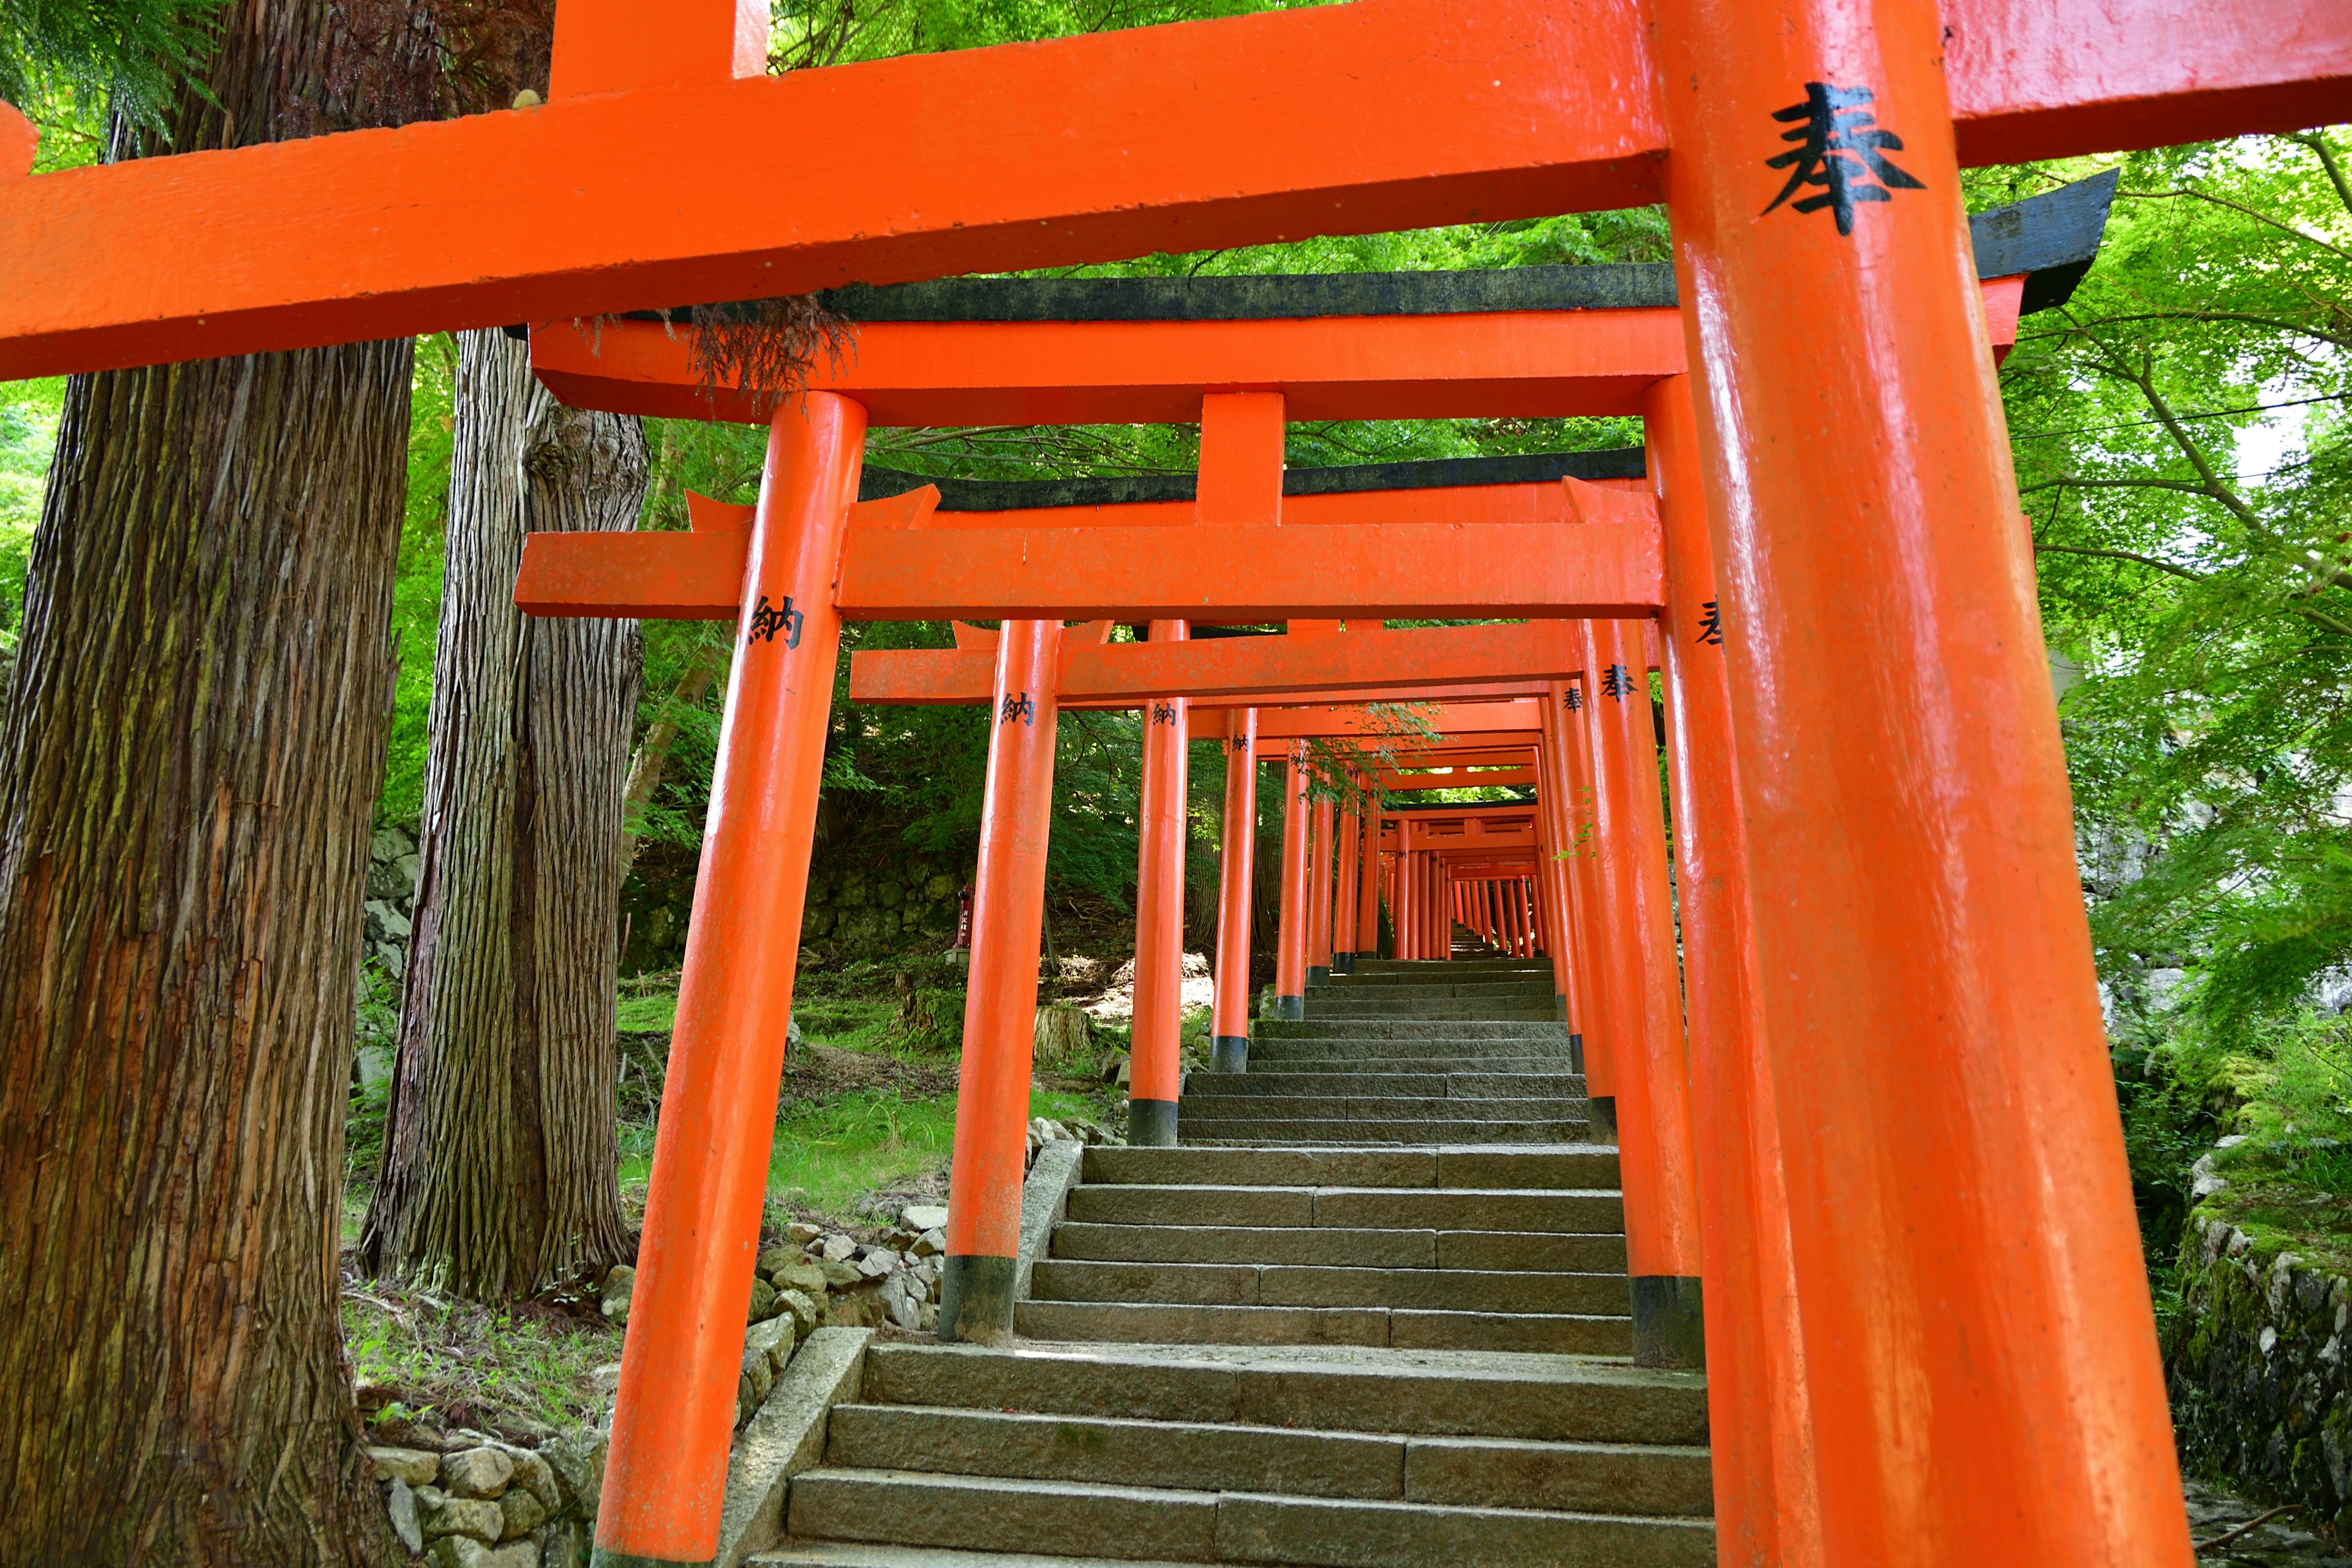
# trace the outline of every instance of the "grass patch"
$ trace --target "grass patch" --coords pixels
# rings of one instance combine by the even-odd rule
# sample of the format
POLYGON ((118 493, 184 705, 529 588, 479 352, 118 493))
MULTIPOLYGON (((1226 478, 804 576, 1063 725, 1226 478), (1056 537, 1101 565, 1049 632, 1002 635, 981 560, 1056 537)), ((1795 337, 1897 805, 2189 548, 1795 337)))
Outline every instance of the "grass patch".
POLYGON ((342 1296, 343 1331, 365 1406, 378 1406, 370 1419, 384 1426, 433 1412, 444 1425, 532 1436, 534 1429, 591 1425, 602 1415, 600 1401, 587 1380, 592 1369, 619 1358, 623 1333, 593 1313, 572 1313, 530 1302, 512 1310, 493 1309, 368 1280, 346 1284, 342 1296))
MULTIPOLYGON (((952 1152, 956 1096, 909 1094, 895 1087, 855 1090, 822 1100, 798 1101, 784 1107, 773 1134, 769 1173, 770 1193, 797 1210, 808 1209, 845 1220, 855 1213, 858 1197, 870 1191, 942 1186, 952 1152)), ((1036 1087, 1030 1096, 1030 1115, 1063 1121, 1108 1120, 1105 1104, 1082 1093, 1036 1087)), ((655 1128, 645 1122, 622 1127, 621 1181, 640 1194, 650 1172, 655 1128)))

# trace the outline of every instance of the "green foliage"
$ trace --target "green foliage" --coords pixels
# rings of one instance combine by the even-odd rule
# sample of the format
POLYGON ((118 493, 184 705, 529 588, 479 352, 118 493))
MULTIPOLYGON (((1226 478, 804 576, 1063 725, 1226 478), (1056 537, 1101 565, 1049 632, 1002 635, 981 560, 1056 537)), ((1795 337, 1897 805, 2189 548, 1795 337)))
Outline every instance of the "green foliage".
POLYGON ((91 129, 112 113, 146 127, 158 128, 178 83, 200 71, 221 0, 0 0, 0 100, 20 107, 44 130, 46 142, 63 130, 79 142, 93 142, 91 129))
MULTIPOLYGON (((2119 195, 2099 259, 2066 310, 2029 318, 2002 374, 2021 490, 2033 532, 2047 637, 2082 674, 2063 705, 2099 962, 2111 983, 2164 965, 2201 970, 2196 1005, 2219 1026, 2242 1032, 2294 1012, 2316 975, 2352 960, 2352 848, 2345 805, 2352 792, 2352 457, 2345 407, 2352 375, 2352 186, 2345 179, 2347 141, 2341 132, 2163 149, 2122 159, 2119 195)), ((2082 169, 1993 171, 1973 178, 1973 199, 1991 202, 2082 169)))
POLYGON ((65 385, 64 378, 0 383, 0 650, 13 649, 21 626, 23 602, 32 541, 44 502, 47 471, 54 444, 65 385))

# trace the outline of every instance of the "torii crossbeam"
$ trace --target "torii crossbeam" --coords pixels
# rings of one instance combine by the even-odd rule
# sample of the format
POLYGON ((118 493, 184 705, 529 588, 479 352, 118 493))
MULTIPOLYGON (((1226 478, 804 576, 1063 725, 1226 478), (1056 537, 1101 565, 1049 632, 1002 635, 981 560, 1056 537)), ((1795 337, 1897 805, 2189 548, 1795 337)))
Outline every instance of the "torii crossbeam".
MULTIPOLYGON (((1675 43, 1654 45, 1642 9, 1623 0, 1574 7, 1551 0, 1391 0, 766 76, 764 0, 676 0, 656 21, 627 0, 566 0, 558 16, 551 101, 528 110, 25 177, 32 148, 0 180, 0 375, 25 376, 822 289, 1261 242, 1634 205, 1660 199, 1669 150, 1697 151, 1674 126, 1675 43), (738 170, 713 148, 793 147, 747 202, 738 170)), ((1937 79, 1935 133, 1969 163, 2057 157, 2326 121, 2352 97, 2352 22, 2335 0, 2112 0, 2091 20, 2063 0, 1951 0, 1918 10, 1937 79)))

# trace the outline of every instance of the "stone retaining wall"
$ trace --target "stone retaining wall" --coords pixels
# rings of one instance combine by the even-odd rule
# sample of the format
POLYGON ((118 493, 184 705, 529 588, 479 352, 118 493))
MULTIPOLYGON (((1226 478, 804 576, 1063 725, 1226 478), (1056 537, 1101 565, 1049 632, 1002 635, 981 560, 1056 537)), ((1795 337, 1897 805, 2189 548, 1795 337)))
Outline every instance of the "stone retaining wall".
POLYGON ((2178 1268, 2184 1302, 2164 1345, 2174 1419, 2184 1466, 2194 1476, 2231 1481, 2250 1495, 2276 1502, 2302 1502, 2311 1510, 2303 1522, 2352 1528, 2352 1377, 2347 1377, 2347 1323, 2352 1323, 2352 1286, 2339 1274, 2305 1266, 2293 1252, 2267 1245, 2210 1213, 2191 1213, 2178 1268))

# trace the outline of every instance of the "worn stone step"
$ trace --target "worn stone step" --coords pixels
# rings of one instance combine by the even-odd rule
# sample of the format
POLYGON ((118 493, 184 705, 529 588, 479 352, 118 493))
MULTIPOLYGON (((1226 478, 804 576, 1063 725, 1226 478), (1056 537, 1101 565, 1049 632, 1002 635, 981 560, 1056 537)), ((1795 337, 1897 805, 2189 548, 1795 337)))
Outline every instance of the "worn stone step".
POLYGON ((1202 1073, 1188 1075, 1184 1087, 1185 1099, 1214 1098, 1222 1100, 1255 1098, 1316 1097, 1451 1100, 1584 1099, 1583 1076, 1566 1072, 1486 1072, 1394 1073, 1370 1070, 1298 1072, 1286 1069, 1230 1074, 1202 1073))
POLYGON ((973 1552, 934 1546, 916 1550, 887 1543, 787 1539, 743 1560, 749 1568, 1102 1568, 1116 1562, 1119 1568, 1172 1568, 1165 1560, 1111 1559, 1091 1554, 1084 1555, 973 1552))
POLYGON ((1299 1227, 1249 1228, 1226 1226, 1129 1226, 1065 1223, 1053 1234, 1051 1257, 1074 1260, 1154 1263, 1223 1263, 1406 1268, 1530 1269, 1546 1271, 1622 1275, 1627 1264, 1622 1235, 1299 1227))
POLYGON ((1521 1271, 1235 1263, 1172 1264, 1045 1259, 1036 1265, 1032 1291, 1036 1300, 1060 1301, 1328 1307, 1372 1307, 1512 1313, 1616 1314, 1627 1310, 1627 1281, 1623 1276, 1521 1271))
POLYGON ((1197 1127, 1180 1118, 1180 1137, 1186 1144, 1246 1146, 1267 1142, 1349 1145, 1517 1142, 1533 1144, 1570 1144, 1589 1142, 1590 1123, 1584 1120, 1520 1123, 1478 1121, 1339 1121, 1239 1119, 1206 1121, 1197 1127))
POLYGON ((1416 1048, 1404 1042, 1382 1042, 1399 1050, 1338 1056, 1339 1042, 1310 1042, 1307 1049, 1287 1049, 1278 1052, 1253 1049, 1248 1071, 1243 1074, 1188 1073, 1187 1085, 1255 1076, 1296 1073, 1365 1075, 1392 1072, 1445 1078, 1456 1072, 1509 1075, 1534 1074, 1584 1087, 1582 1075, 1570 1070, 1572 1059, 1564 1041, 1557 1050, 1536 1051, 1530 1043, 1515 1044, 1496 1051, 1432 1056, 1410 1054, 1416 1048))
POLYGON ((1432 1000, 1506 999, 1534 998, 1549 1004, 1555 994, 1549 976, 1537 981, 1510 978, 1466 978, 1444 981, 1421 981, 1407 984, 1351 985, 1342 982, 1308 985, 1304 993, 1311 1016, 1319 1002, 1343 999, 1392 1005, 1432 1000))
POLYGON ((1015 1331, 1031 1340, 1116 1342, 1143 1345, 1330 1345, 1525 1352, 1590 1356, 1627 1356, 1632 1351, 1631 1319, 1624 1313, 1515 1314, 1416 1309, 1057 1301, 1032 1300, 1015 1307, 1015 1331))
POLYGON ((1714 1561, 1714 1531, 1704 1521, 1526 1510, 1452 1508, 1420 1503, 1132 1487, 825 1467, 802 1473, 792 1481, 786 1520, 795 1538, 876 1542, 911 1546, 1043 1552, 1078 1542, 1112 1559, 1298 1564, 1300 1568, 1353 1568, 1374 1563, 1403 1568, 1522 1568, 1530 1562, 1615 1568, 1698 1568, 1714 1561))
POLYGON ((1538 1021, 1476 1018, 1424 1020, 1369 1015, 1358 1019, 1304 1018, 1292 1020, 1263 1018, 1251 1020, 1251 1036, 1259 1040, 1304 1039, 1371 1040, 1384 1038, 1423 1040, 1536 1039, 1566 1041, 1566 1026, 1555 1018, 1538 1021))
POLYGON ((1565 1057, 1573 1042, 1559 1025, 1521 1026, 1528 1031, 1517 1035, 1454 1035, 1451 1031, 1486 1027, 1474 1022, 1437 1021, 1422 1033, 1398 1033, 1385 1027, 1369 1032, 1335 1026, 1333 1033, 1305 1036, 1258 1033, 1252 1037, 1250 1058, 1253 1068, 1266 1056, 1335 1057, 1356 1060, 1384 1057, 1412 1057, 1454 1059, 1462 1068, 1473 1068, 1485 1058, 1498 1056, 1565 1057))
POLYGON ((1583 1148, 1521 1148, 1431 1147, 1375 1151, 1308 1150, 1276 1147, 1213 1151, 1096 1145, 1084 1152, 1081 1179, 1089 1186, 1114 1184, 1371 1188, 1375 1187, 1590 1191, 1617 1187, 1620 1169, 1615 1150, 1583 1148))
POLYGON ((1381 1020, 1406 1022, 1422 1020, 1505 1021, 1556 1021, 1552 1001, 1548 996, 1539 1001, 1519 1002, 1509 999, 1486 1000, 1473 998, 1392 1003, 1364 998, 1309 1003, 1306 1021, 1381 1020))
POLYGON ((1541 1360, 1454 1352, 1400 1358, 1389 1352, 1244 1347, 1028 1346, 1017 1352, 878 1341, 868 1347, 861 1396, 866 1401, 1150 1419, 1559 1441, 1705 1445, 1707 1429, 1704 1375, 1597 1360, 1541 1360))
POLYGON ((1372 1093, 1330 1096, 1256 1094, 1245 1090, 1195 1097, 1188 1094, 1182 1105, 1181 1118, 1213 1117, 1279 1118, 1302 1121, 1383 1121, 1492 1120, 1504 1122, 1581 1121, 1586 1119, 1586 1100, 1581 1095, 1507 1100, 1385 1096, 1372 1093))
POLYGON ((1503 957, 1484 957, 1444 960, 1406 960, 1359 958, 1346 978, 1352 983, 1399 983, 1451 973, 1507 973, 1525 975, 1549 975, 1552 968, 1549 960, 1503 957))
POLYGON ((1475 1506, 1705 1517, 1712 1511, 1707 1451, 1674 1446, 1569 1443, 1346 1432, 917 1406, 847 1405, 830 1414, 825 1460, 827 1466, 1035 1479, 1220 1491, 1246 1491, 1475 1506))

